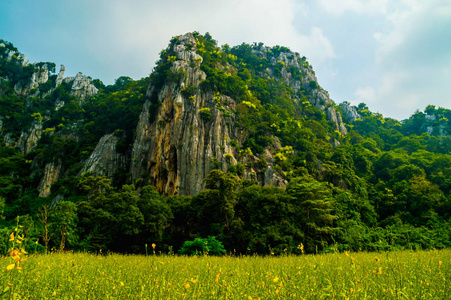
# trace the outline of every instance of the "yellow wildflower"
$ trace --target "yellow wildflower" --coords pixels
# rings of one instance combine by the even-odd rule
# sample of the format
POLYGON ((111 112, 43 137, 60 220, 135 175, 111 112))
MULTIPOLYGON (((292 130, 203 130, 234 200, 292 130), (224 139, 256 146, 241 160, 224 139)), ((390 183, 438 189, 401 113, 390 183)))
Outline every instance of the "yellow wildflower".
POLYGON ((6 267, 7 271, 9 271, 13 269, 14 269, 15 265, 16 264, 11 264, 6 267))

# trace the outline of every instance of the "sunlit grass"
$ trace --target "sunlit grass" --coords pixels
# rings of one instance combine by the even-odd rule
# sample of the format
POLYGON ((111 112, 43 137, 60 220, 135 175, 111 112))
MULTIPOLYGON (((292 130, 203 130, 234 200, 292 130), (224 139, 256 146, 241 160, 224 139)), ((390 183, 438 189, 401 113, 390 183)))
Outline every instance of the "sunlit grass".
POLYGON ((451 250, 436 251, 371 253, 351 253, 274 257, 247 256, 243 257, 183 257, 175 256, 97 255, 82 253, 55 253, 47 255, 30 255, 20 271, 15 269, 9 271, 5 268, 10 264, 10 258, 4 258, 0 260, 2 268, 0 275, 3 288, 9 284, 18 299, 202 299, 355 299, 449 299, 451 292, 451 273, 450 268, 451 250))

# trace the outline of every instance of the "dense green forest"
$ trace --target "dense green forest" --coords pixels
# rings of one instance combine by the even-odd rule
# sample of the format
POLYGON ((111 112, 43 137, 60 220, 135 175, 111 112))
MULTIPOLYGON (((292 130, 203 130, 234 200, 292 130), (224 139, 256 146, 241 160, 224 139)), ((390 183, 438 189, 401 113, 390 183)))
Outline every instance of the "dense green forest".
MULTIPOLYGON (((29 250, 60 249, 144 253, 146 244, 156 243, 161 251, 179 250, 184 241, 215 236, 230 253, 247 253, 270 254, 313 252, 444 248, 451 247, 451 143, 450 128, 451 110, 430 105, 402 122, 370 111, 364 102, 353 108, 360 118, 348 119, 341 106, 334 103, 326 104, 341 113, 348 134, 342 135, 323 111, 309 101, 321 87, 317 82, 306 77, 311 67, 304 56, 296 62, 303 68, 293 67, 275 59, 282 53, 295 57, 289 48, 277 46, 270 48, 260 44, 244 44, 233 47, 218 44, 208 33, 204 35, 195 32, 196 51, 202 58, 200 67, 207 77, 198 87, 186 86, 181 93, 188 99, 198 92, 210 92, 228 96, 237 102, 236 111, 228 111, 218 102, 216 108, 226 115, 233 115, 234 125, 247 133, 245 140, 229 142, 242 156, 253 155, 260 158, 255 164, 246 165, 239 161, 225 172, 212 160, 213 169, 205 180, 205 190, 194 196, 167 195, 159 193, 143 180, 133 180, 129 172, 131 162, 127 160, 111 178, 80 171, 103 135, 112 134, 118 138, 116 148, 125 158, 131 154, 138 121, 144 102, 149 99, 153 116, 160 106, 157 94, 168 82, 178 82, 186 75, 171 68, 175 58, 173 51, 179 37, 173 38, 149 77, 137 81, 125 76, 117 79, 115 84, 105 86, 99 79, 91 80, 98 90, 97 94, 82 101, 71 93, 71 85, 64 81, 56 86, 55 64, 47 63, 50 74, 49 79, 25 93, 18 93, 15 87, 27 84, 33 73, 44 64, 22 64, 19 51, 10 43, 0 39, 0 106, 0 196, 1 216, 0 251, 6 251, 9 231, 19 222, 28 241, 29 250), (243 174, 247 167, 263 173, 269 165, 262 154, 269 148, 275 160, 273 169, 288 182, 286 188, 263 185, 257 180, 245 180, 243 174), (53 161, 60 161, 65 174, 52 185, 50 196, 40 198, 38 189, 46 164, 53 161), (20 146, 21 136, 37 124, 42 127, 42 134, 31 152, 23 151, 20 146), (295 90, 283 80, 287 78, 303 80, 307 83, 295 90), (65 103, 62 107, 55 109, 56 103, 65 103), (280 147, 273 147, 276 140, 280 147)), ((212 117, 208 108, 199 113, 206 123, 212 117)))

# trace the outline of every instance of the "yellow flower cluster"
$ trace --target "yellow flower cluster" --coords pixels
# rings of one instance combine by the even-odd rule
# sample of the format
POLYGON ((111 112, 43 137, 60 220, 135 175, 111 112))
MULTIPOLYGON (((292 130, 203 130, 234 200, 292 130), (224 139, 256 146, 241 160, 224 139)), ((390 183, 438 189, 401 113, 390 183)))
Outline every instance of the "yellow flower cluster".
POLYGON ((27 253, 24 248, 25 247, 21 247, 22 242, 25 236, 17 234, 17 236, 14 235, 14 232, 12 232, 9 239, 9 242, 12 242, 12 246, 7 251, 12 259, 12 263, 10 264, 6 267, 7 271, 10 271, 15 268, 18 270, 22 270, 21 263, 27 260, 23 257, 21 256, 27 254, 27 253))

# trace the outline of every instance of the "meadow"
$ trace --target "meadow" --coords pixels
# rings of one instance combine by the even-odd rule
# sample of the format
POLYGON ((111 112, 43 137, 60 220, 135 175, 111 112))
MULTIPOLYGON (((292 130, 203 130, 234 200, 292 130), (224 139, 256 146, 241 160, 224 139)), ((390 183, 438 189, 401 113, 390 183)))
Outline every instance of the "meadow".
POLYGON ((21 258, 16 258, 12 255, 0 259, 1 267, 0 278, 2 299, 280 299, 451 299, 451 250, 435 250, 431 251, 400 251, 377 253, 340 253, 316 255, 282 256, 229 256, 219 257, 209 256, 135 255, 72 253, 56 253, 32 255, 21 254, 21 258), (22 263, 12 265, 12 259, 22 263))

